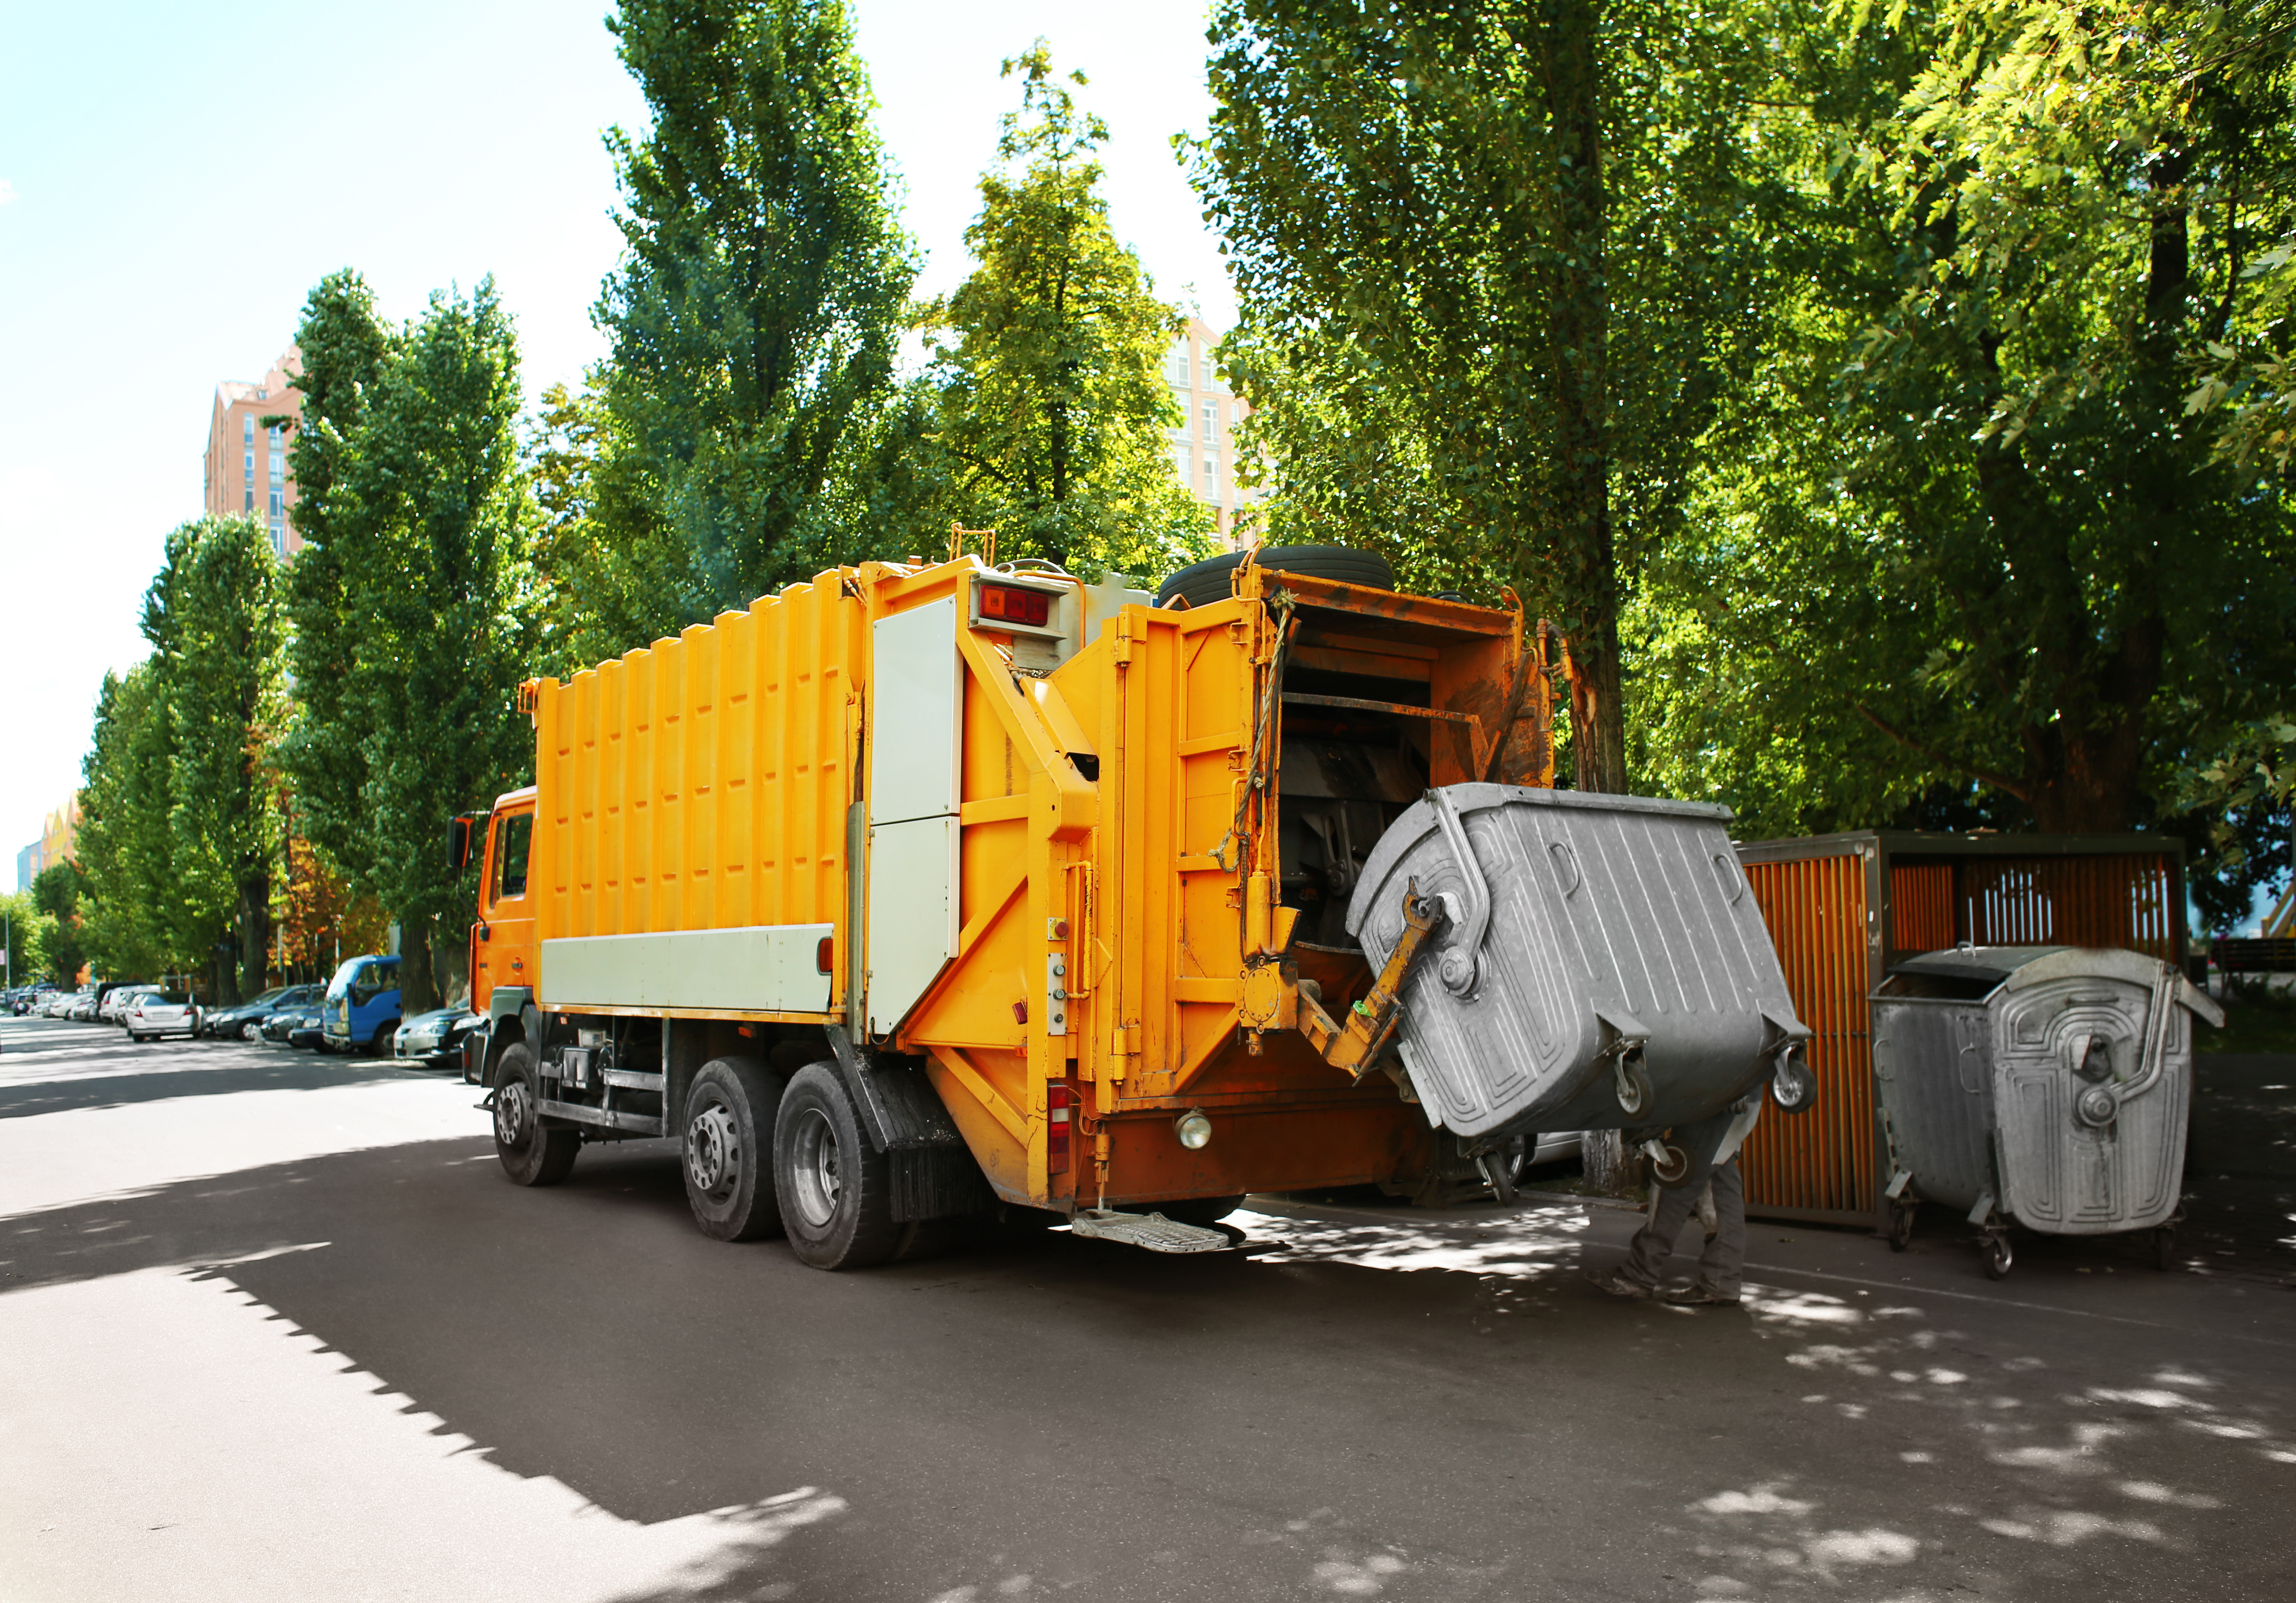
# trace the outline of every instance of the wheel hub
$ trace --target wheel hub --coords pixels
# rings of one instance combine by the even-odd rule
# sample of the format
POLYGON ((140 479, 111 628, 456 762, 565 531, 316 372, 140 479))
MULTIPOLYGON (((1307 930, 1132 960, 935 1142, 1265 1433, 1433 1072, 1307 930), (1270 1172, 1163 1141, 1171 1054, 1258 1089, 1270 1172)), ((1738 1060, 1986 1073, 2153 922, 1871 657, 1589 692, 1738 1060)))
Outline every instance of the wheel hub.
POLYGON ((696 1188, 705 1194, 716 1194, 731 1186, 740 1175, 740 1145, 738 1129, 726 1105, 713 1102, 688 1124, 687 1170, 696 1188))
POLYGON ((827 1119, 819 1109, 807 1109, 795 1133, 793 1178, 799 1208, 808 1223, 818 1228, 829 1224, 834 1216, 841 1187, 840 1155, 836 1133, 827 1119))
POLYGON ((517 1147, 526 1139, 532 1122, 533 1112, 528 1086, 522 1079, 513 1078, 497 1088, 495 1112, 496 1139, 505 1147, 517 1147))

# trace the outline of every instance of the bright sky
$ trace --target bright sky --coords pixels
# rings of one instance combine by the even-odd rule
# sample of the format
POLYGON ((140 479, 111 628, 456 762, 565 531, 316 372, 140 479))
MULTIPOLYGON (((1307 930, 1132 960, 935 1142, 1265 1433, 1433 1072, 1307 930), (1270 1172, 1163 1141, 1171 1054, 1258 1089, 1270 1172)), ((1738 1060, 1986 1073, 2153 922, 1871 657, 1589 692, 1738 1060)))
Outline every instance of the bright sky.
MULTIPOLYGON (((101 677, 143 656, 136 610, 173 526, 201 513, 202 455, 216 382, 258 379, 291 339, 305 293, 324 273, 348 264, 366 275, 392 317, 414 315, 430 290, 493 274, 522 332, 529 398, 603 354, 588 314, 620 243, 607 216, 616 195, 600 131, 642 124, 644 109, 599 19, 607 7, 523 0, 401 0, 389 6, 322 5, 236 14, 153 0, 86 8, 6 0, 0 8, 0 890, 13 890, 13 855, 78 784, 101 677)), ((1084 102, 1111 124, 1107 188, 1117 232, 1138 250, 1161 291, 1225 327, 1234 307, 1214 240, 1167 144, 1171 134, 1204 127, 1205 0, 1144 0, 1112 8, 1007 0, 857 0, 860 44, 882 104, 881 128, 907 189, 906 220, 929 256, 920 294, 951 289, 967 270, 962 235, 1015 86, 997 78, 999 61, 1046 37, 1059 64, 1090 75, 1084 102)))

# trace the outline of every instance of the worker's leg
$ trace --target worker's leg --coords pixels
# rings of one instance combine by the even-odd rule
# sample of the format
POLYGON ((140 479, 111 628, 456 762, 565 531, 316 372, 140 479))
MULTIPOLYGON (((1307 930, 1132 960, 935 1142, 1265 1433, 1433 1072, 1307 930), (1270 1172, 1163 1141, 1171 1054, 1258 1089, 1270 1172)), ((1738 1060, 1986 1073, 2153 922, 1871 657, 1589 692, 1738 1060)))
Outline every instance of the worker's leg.
POLYGON ((1729 1301, 1740 1297, 1747 1237, 1743 1181, 1735 1156, 1712 1171, 1711 1181, 1718 1229, 1707 1244, 1700 1262, 1700 1285, 1729 1301))
POLYGON ((1632 1240, 1627 1262, 1619 1271, 1620 1278, 1643 1287, 1654 1287, 1659 1285, 1675 1245, 1701 1192, 1697 1176, 1693 1177, 1682 1186, 1671 1188, 1660 1188, 1655 1211, 1632 1240))

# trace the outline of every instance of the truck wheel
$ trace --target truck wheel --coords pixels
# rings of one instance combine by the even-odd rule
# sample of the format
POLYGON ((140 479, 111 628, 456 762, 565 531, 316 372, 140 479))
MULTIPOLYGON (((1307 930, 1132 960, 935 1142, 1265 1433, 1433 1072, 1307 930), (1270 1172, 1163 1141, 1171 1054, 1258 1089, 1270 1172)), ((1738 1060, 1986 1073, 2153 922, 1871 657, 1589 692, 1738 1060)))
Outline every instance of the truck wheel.
POLYGON ((834 1270, 866 1267, 887 1261, 902 1244, 904 1229, 890 1217, 890 1164, 869 1143, 833 1066, 817 1062, 795 1074, 782 1099, 774 1133, 775 1177, 783 1222, 796 1256, 814 1268, 834 1270))
MULTIPOLYGON (((1256 562, 1260 568, 1390 590, 1395 588, 1394 574, 1387 559, 1379 553, 1341 547, 1307 545, 1260 547, 1256 562)), ((1232 594, 1234 571, 1241 563, 1242 553, 1227 553, 1181 568, 1163 581, 1157 593, 1157 605, 1162 607, 1176 596, 1184 597, 1191 608, 1209 605, 1232 594)))
POLYGON ((392 1038, 397 1027, 396 1022, 392 1022, 378 1026, 372 1042, 372 1056, 380 1060, 389 1060, 394 1056, 391 1048, 392 1038))
POLYGON ((499 1161, 510 1180, 522 1186, 549 1186, 562 1182, 573 1166, 581 1141, 578 1130, 543 1128, 538 1112, 539 1087, 532 1051, 521 1041, 505 1048, 498 1062, 494 1107, 496 1144, 499 1161))
POLYGON ((774 1122, 784 1091, 781 1078, 749 1058, 724 1057, 710 1061, 697 1072, 685 1104, 683 1140, 685 1187, 696 1222, 704 1234, 724 1241, 756 1240, 782 1233, 783 1221, 767 1165, 772 1160, 774 1122))

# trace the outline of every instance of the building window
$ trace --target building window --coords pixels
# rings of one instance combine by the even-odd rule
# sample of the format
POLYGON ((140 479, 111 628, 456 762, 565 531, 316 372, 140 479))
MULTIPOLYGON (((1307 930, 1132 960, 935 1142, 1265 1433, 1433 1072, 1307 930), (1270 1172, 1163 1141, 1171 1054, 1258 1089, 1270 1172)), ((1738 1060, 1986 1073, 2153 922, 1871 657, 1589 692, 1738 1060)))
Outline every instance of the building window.
POLYGON ((1198 388, 1207 390, 1215 390, 1219 388, 1213 350, 1207 345, 1201 353, 1201 368, 1198 388))
POLYGON ((1207 444, 1218 444, 1218 401, 1208 399, 1201 403, 1201 440, 1207 444))
POLYGON ((1206 453, 1203 463, 1203 482, 1206 494, 1213 498, 1218 499, 1219 488, 1218 471, 1218 458, 1215 454, 1206 453))
POLYGON ((244 502, 243 510, 249 514, 252 513, 254 506, 251 476, 244 493, 244 502))
POLYGON ((281 450, 275 448, 269 455, 269 479, 275 487, 283 481, 284 471, 284 456, 281 450))
POLYGON ((243 478, 250 487, 256 476, 254 453, 251 448, 243 453, 243 478))
POLYGON ((1185 447, 1175 448, 1172 454, 1177 476, 1184 486, 1193 481, 1193 455, 1185 447))
POLYGON ((269 493, 269 514, 275 523, 283 514, 283 490, 275 483, 269 493))
POLYGON ((250 414, 242 414, 243 435, 243 445, 245 448, 251 450, 253 443, 255 425, 253 415, 250 414))
POLYGON ((267 432, 269 444, 275 452, 279 449, 282 442, 283 432, 281 425, 275 424, 268 427, 267 432))
POLYGON ((1169 382, 1175 388, 1188 389, 1192 364, 1189 341, 1184 337, 1175 341, 1168 355, 1167 370, 1169 382))
POLYGON ((269 530, 270 542, 276 556, 283 558, 285 555, 283 522, 275 516, 270 524, 269 530))

